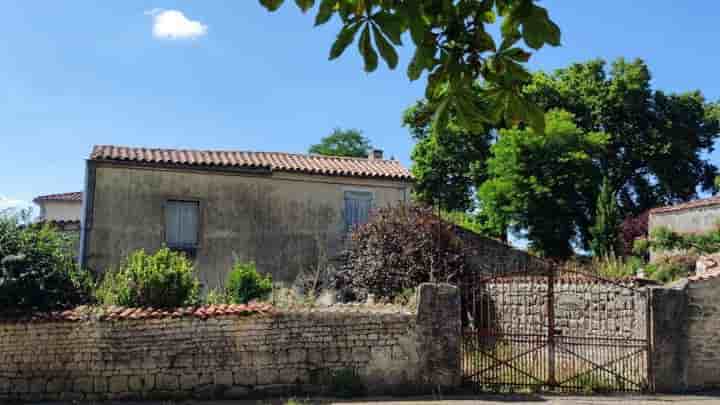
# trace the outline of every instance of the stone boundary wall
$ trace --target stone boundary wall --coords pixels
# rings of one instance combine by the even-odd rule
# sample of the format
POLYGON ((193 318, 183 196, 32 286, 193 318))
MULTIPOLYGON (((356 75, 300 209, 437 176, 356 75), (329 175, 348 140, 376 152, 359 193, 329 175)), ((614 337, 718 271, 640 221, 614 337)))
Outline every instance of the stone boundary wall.
POLYGON ((652 347, 653 347, 652 360, 655 388, 659 392, 681 392, 717 389, 720 385, 720 273, 716 272, 714 274, 695 276, 680 281, 666 287, 652 288, 651 293, 651 306, 653 326, 652 347))
MULTIPOLYGON (((645 289, 639 289, 632 283, 625 285, 593 279, 561 278, 554 283, 554 308, 556 329, 563 336, 604 337, 618 338, 619 337, 645 339, 647 335, 647 294, 645 289)), ((493 327, 506 333, 547 333, 548 305, 547 299, 548 283, 546 277, 514 277, 510 276, 495 279, 488 283, 484 292, 490 299, 484 301, 490 312, 490 321, 493 327)))
POLYGON ((691 282, 687 285, 687 361, 687 387, 692 390, 699 389, 720 388, 720 278, 711 278, 706 280, 691 282))
POLYGON ((322 393, 341 383, 337 373, 353 373, 370 394, 417 392, 456 386, 460 383, 460 300, 457 288, 449 285, 424 284, 420 287, 417 312, 349 306, 322 310, 292 310, 246 315, 166 316, 162 317, 80 320, 3 321, 0 325, 0 399, 35 400, 76 400, 150 398, 245 398, 303 393, 322 393))

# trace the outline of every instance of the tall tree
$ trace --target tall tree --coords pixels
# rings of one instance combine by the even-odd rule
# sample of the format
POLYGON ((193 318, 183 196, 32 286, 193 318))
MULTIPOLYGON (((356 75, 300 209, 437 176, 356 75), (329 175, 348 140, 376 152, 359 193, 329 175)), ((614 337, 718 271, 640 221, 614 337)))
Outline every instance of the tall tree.
POLYGON ((563 259, 573 254, 573 243, 587 249, 598 185, 602 178, 598 157, 604 153, 607 137, 604 133, 586 132, 576 126, 572 114, 559 110, 553 110, 546 114, 546 129, 544 134, 528 129, 502 129, 497 141, 491 148, 492 155, 487 163, 489 179, 480 186, 479 195, 483 210, 490 222, 501 231, 508 228, 516 234, 529 239, 531 250, 545 257, 563 259))
POLYGON ((320 143, 311 145, 309 149, 309 153, 334 156, 361 157, 367 157, 371 147, 369 140, 362 135, 362 131, 355 129, 350 129, 344 130, 336 127, 331 134, 321 139, 320 143))
MULTIPOLYGON (((584 132, 602 131, 608 135, 607 149, 597 157, 602 176, 607 176, 618 197, 618 207, 622 217, 636 216, 656 206, 695 198, 697 189, 712 190, 717 169, 707 158, 720 131, 720 105, 706 102, 700 92, 669 94, 651 89, 649 69, 642 61, 626 62, 620 59, 608 70, 604 61, 599 60, 573 65, 550 74, 537 73, 525 90, 529 96, 545 108, 562 108, 572 112, 575 125, 584 132)), ((452 108, 448 127, 438 131, 432 131, 432 105, 422 100, 407 110, 404 122, 417 142, 413 155, 413 171, 416 177, 417 197, 427 202, 435 202, 450 209, 463 209, 471 204, 476 191, 493 175, 487 172, 487 160, 493 154, 490 150, 496 131, 491 127, 482 130, 466 128, 454 120, 456 113, 452 108), (455 148, 456 142, 465 142, 465 147, 455 148)), ((480 203, 481 215, 491 228, 502 227, 504 215, 487 211, 496 208, 480 203)), ((593 207, 580 222, 592 224, 594 220, 594 204, 597 191, 593 191, 587 200, 593 203, 593 207)), ((478 90, 472 101, 483 104, 483 93, 478 90)), ((553 154, 537 157, 546 160, 555 159, 553 154)), ((499 122, 500 128, 508 123, 499 122)))
POLYGON ((466 130, 453 118, 443 130, 435 131, 431 129, 432 123, 428 118, 432 115, 428 111, 430 107, 425 102, 419 102, 404 113, 404 126, 408 127, 417 143, 412 152, 411 157, 413 161, 412 170, 415 180, 415 198, 422 202, 439 206, 447 211, 466 211, 474 208, 474 188, 486 180, 486 161, 490 154, 490 146, 494 139, 492 130, 482 128, 477 132, 466 130))
POLYGON ((620 208, 623 215, 635 215, 655 206, 695 199, 698 188, 705 191, 713 190, 717 168, 706 159, 720 133, 717 105, 708 103, 699 91, 677 94, 669 94, 651 88, 651 76, 648 66, 641 60, 627 61, 618 58, 608 69, 604 60, 574 64, 551 74, 537 73, 525 90, 529 96, 545 109, 561 108, 574 114, 576 126, 586 131, 603 131, 609 135, 607 151, 601 162, 604 174, 609 177, 612 188, 618 192, 620 208))
MULTIPOLYGON (((534 0, 320 0, 314 25, 324 24, 337 14, 343 26, 330 50, 330 60, 337 58, 356 40, 367 72, 376 70, 380 56, 392 70, 396 67, 399 59, 395 48, 402 45, 403 34, 408 33, 415 47, 414 55, 408 64, 407 75, 412 81, 427 73, 426 99, 437 107, 433 113, 437 128, 445 128, 449 114, 448 108, 453 107, 462 113, 458 117, 465 127, 472 127, 482 121, 491 122, 503 117, 511 122, 524 121, 541 131, 544 124, 542 111, 524 98, 521 89, 530 76, 524 66, 532 54, 525 49, 537 50, 548 44, 554 46, 560 45, 561 34, 557 25, 550 20, 547 10, 537 5, 534 0), (481 111, 468 101, 475 81, 483 81, 489 108, 481 111), (488 31, 488 27, 501 22, 499 44, 488 31), (523 40, 525 48, 519 43, 523 40)), ((259 0, 262 5, 271 11, 277 10, 285 0, 259 0)), ((294 0, 304 13, 315 5, 316 0, 294 0)))
POLYGON ((616 194, 612 191, 612 187, 606 176, 603 181, 600 193, 597 202, 595 216, 595 223, 591 230, 592 239, 591 246, 593 253, 598 257, 607 257, 614 256, 621 253, 621 236, 619 231, 621 219, 617 204, 616 194))

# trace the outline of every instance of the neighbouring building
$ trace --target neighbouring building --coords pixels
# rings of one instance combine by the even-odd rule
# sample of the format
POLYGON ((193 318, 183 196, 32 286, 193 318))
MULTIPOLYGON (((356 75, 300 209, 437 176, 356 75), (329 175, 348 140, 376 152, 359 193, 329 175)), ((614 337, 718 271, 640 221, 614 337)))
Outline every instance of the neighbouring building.
MULTIPOLYGON (((719 225, 720 217, 720 196, 714 196, 675 205, 655 208, 650 210, 648 224, 648 231, 651 235, 654 229, 661 227, 666 227, 678 233, 692 234, 703 233, 713 230, 719 225)), ((663 255, 651 252, 651 260, 655 260, 663 255)))
POLYGON ((82 192, 68 192, 70 193, 51 194, 36 197, 33 202, 39 206, 40 212, 36 221, 53 224, 63 231, 79 231, 82 211, 82 192))
POLYGON ((156 250, 164 245, 185 252, 196 261, 201 282, 207 287, 216 287, 222 284, 234 261, 255 261, 260 271, 271 274, 276 281, 292 282, 300 271, 314 269, 320 257, 331 257, 338 252, 349 229, 354 225, 366 221, 372 208, 390 206, 409 200, 412 175, 398 161, 382 159, 382 151, 375 151, 367 158, 354 158, 269 152, 220 151, 156 149, 115 146, 95 146, 87 162, 84 217, 80 259, 84 266, 99 272, 118 266, 126 255, 136 249, 156 250))

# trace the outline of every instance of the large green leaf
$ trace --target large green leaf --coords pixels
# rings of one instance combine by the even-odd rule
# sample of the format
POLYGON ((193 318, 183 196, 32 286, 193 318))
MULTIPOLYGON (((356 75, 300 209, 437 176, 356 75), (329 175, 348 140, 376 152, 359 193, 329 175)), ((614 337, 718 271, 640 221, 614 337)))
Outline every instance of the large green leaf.
POLYGON ((526 18, 522 19, 522 35, 527 45, 534 49, 539 49, 546 43, 555 46, 560 46, 561 35, 559 27, 550 20, 546 9, 533 5, 531 14, 526 18))
POLYGON ((270 11, 276 11, 283 4, 284 0, 260 0, 260 4, 270 11))
POLYGON ((366 24, 364 29, 362 33, 358 44, 360 53, 363 57, 364 61, 364 67, 365 71, 369 73, 374 71, 377 69, 378 61, 378 57, 377 53, 373 47, 371 41, 370 35, 369 24, 366 24))
POLYGON ((385 61, 390 69, 395 69, 398 63, 398 55, 393 46, 383 35, 378 28, 374 25, 372 25, 373 36, 381 56, 385 61))
POLYGON ((410 80, 413 81, 418 79, 422 73, 423 70, 432 66, 432 59, 435 48, 428 49, 428 48, 422 46, 418 46, 408 66, 407 73, 410 80))
POLYGON ((408 11, 408 24, 410 31, 411 37, 416 46, 421 46, 424 42, 426 37, 426 33, 429 29, 425 16, 421 12, 419 4, 418 6, 409 6, 408 11))
POLYGON ((352 42, 358 30, 362 24, 361 22, 358 22, 345 25, 339 33, 336 39, 331 48, 329 59, 332 60, 338 58, 352 42))
POLYGON ((304 12, 308 10, 313 7, 315 0, 295 0, 296 3, 299 8, 304 12))
POLYGON ((317 14, 315 20, 315 26, 321 25, 326 23, 332 16, 335 10, 338 0, 322 0, 317 14))
POLYGON ((400 16, 385 11, 381 11, 372 16, 372 20, 378 25, 381 30, 394 44, 399 46, 402 45, 401 37, 403 30, 403 24, 400 16))

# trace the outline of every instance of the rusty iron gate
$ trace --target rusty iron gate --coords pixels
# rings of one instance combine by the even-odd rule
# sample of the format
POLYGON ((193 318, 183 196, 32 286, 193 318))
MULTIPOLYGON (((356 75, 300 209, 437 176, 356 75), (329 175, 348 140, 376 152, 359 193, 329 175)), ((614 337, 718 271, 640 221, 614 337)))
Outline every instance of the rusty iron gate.
POLYGON ((465 385, 478 391, 506 392, 529 391, 591 392, 652 391, 652 372, 650 358, 650 322, 647 290, 632 280, 617 281, 569 270, 560 270, 554 266, 543 266, 530 270, 488 275, 479 274, 461 282, 463 301, 463 327, 462 362, 465 385))

